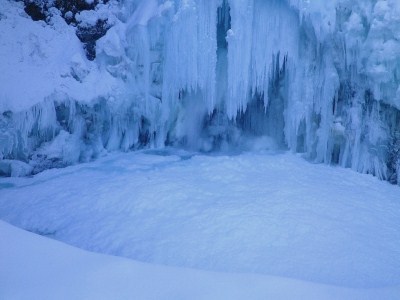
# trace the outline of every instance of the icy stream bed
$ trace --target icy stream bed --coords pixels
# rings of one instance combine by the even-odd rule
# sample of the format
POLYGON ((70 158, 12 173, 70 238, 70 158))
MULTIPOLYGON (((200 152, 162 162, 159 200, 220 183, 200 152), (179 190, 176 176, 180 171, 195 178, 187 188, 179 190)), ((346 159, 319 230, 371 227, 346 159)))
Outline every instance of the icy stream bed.
POLYGON ((269 154, 242 154, 234 156, 209 156, 168 150, 161 152, 152 151, 124 154, 113 154, 94 162, 61 169, 48 170, 31 178, 0 178, 0 219, 27 230, 91 251, 126 257, 139 261, 165 265, 235 273, 254 273, 285 277, 352 288, 379 288, 400 285, 400 188, 367 176, 345 169, 312 164, 295 155, 287 153, 269 154))

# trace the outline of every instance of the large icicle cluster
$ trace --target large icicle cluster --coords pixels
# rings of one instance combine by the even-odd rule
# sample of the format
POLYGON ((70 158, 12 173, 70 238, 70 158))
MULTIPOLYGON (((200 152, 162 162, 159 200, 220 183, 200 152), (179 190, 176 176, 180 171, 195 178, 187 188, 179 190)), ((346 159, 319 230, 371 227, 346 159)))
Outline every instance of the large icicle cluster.
MULTIPOLYGON (((197 95, 206 95, 204 105, 208 112, 213 111, 207 122, 207 116, 198 130, 214 124, 214 116, 227 116, 221 124, 227 128, 234 125, 248 135, 250 128, 253 133, 271 135, 282 145, 294 151, 302 152, 313 161, 337 164, 396 182, 399 168, 398 142, 400 122, 399 107, 399 46, 398 37, 400 30, 399 5, 394 1, 327 1, 232 0, 228 1, 209 1, 207 15, 216 10, 215 5, 226 11, 222 14, 229 17, 229 25, 225 33, 226 43, 226 59, 219 55, 217 31, 209 31, 201 34, 200 27, 212 28, 222 20, 204 17, 203 1, 177 1, 171 27, 173 31, 165 36, 164 86, 176 93, 163 93, 163 99, 169 108, 184 104, 181 114, 200 114, 206 112, 198 102, 203 100, 197 95), (204 57, 204 51, 200 50, 205 38, 211 52, 204 57), (199 72, 205 63, 209 66, 208 70, 215 70, 217 75, 199 72), (221 104, 218 92, 222 85, 226 90, 221 104), (175 33, 192 27, 191 34, 175 33), (219 77, 221 70, 225 69, 225 78, 219 77), (188 106, 201 108, 195 111, 189 110, 188 106), (202 83, 205 75, 208 83, 202 83)), ((193 136, 194 132, 179 130, 179 135, 193 136)), ((227 134, 226 138, 235 144, 235 134, 227 134)), ((168 118, 180 118, 168 113, 168 118)), ((194 128, 185 124, 187 131, 194 128)))
MULTIPOLYGON (((0 149, 10 171, 10 159, 19 159, 40 170, 39 158, 52 162, 52 155, 65 164, 91 159, 106 151, 135 149, 146 146, 161 147, 166 145, 183 146, 205 151, 241 148, 253 137, 267 137, 279 147, 302 153, 312 161, 350 167, 360 172, 372 174, 395 183, 400 183, 400 6, 396 0, 338 0, 332 1, 314 0, 127 0, 108 4, 113 26, 97 43, 95 62, 87 62, 80 53, 67 58, 70 63, 70 73, 61 72, 62 82, 54 81, 54 91, 36 101, 30 109, 17 113, 5 110, 0 125, 2 144, 0 149), (101 90, 90 88, 83 102, 77 94, 77 86, 86 87, 98 77, 101 90), (61 148, 61 140, 71 146, 61 148)), ((95 20, 97 15, 104 17, 104 4, 93 12, 80 13, 95 20)), ((0 105, 8 108, 7 101, 2 98, 0 105)), ((32 42, 43 44, 40 38, 32 42)))

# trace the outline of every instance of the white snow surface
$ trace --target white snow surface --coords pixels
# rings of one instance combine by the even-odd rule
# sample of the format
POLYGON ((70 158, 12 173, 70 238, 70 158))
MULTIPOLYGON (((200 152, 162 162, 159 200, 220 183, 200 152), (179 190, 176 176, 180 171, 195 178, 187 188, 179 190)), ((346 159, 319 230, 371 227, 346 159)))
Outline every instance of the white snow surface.
POLYGON ((121 258, 87 252, 16 228, 0 220, 0 235, 7 243, 0 243, 0 298, 5 299, 145 299, 255 299, 311 299, 326 300, 347 299, 352 300, 393 299, 400 291, 399 287, 365 290, 349 289, 306 282, 291 279, 251 274, 234 274, 207 272, 189 269, 166 267, 142 263, 121 258))
MULTIPOLYGON (((240 290, 246 294, 253 290, 255 295, 243 298, 252 299, 277 291, 275 299, 287 299, 304 289, 311 293, 320 291, 329 300, 331 290, 344 292, 334 299, 395 299, 400 295, 400 189, 368 175, 362 175, 349 170, 308 163, 299 156, 287 153, 267 154, 245 154, 230 156, 207 156, 171 150, 109 155, 95 162, 59 169, 48 170, 31 178, 16 178, 0 179, 0 218, 19 227, 90 251, 124 257, 147 263, 230 273, 257 274, 253 275, 227 275, 151 266, 103 256, 92 255, 1 225, 2 231, 15 233, 2 235, 1 252, 7 251, 1 264, 6 264, 7 268, 0 268, 3 279, 10 269, 16 281, 19 277, 30 285, 49 277, 53 269, 45 267, 49 261, 55 261, 55 267, 71 281, 87 276, 91 284, 98 280, 98 289, 85 288, 94 293, 110 285, 119 284, 113 273, 123 277, 121 294, 127 288, 130 276, 141 277, 140 290, 149 295, 167 287, 174 277, 185 278, 181 285, 175 282, 168 290, 183 293, 190 291, 199 298, 232 299, 230 292, 240 290), (43 255, 43 277, 31 278, 23 271, 25 263, 31 265, 37 262, 36 255, 43 255), (74 267, 82 263, 67 263, 69 257, 89 257, 81 266, 86 271, 74 279, 74 267), (311 282, 319 285, 269 277, 263 275, 282 277, 311 282), (67 259, 57 259, 58 248, 67 259), (338 288, 328 288, 319 284, 334 285, 338 288), (109 262, 112 266, 109 273, 105 271, 109 262), (20 246, 32 242, 35 247, 20 246), (15 266, 23 256, 19 270, 15 266)), ((16 282, 5 290, 12 293, 16 282)), ((318 296, 307 297, 303 299, 326 299, 318 296)), ((56 276, 50 280, 61 280, 56 276)))

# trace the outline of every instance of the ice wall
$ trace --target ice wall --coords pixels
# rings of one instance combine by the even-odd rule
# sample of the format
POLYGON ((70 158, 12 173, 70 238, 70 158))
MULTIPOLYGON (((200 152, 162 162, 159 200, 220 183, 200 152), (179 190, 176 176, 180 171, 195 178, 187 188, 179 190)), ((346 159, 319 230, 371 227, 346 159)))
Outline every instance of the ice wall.
MULTIPOLYGON (((181 146, 203 151, 241 149, 253 139, 266 136, 278 147, 302 153, 311 161, 348 167, 360 172, 372 174, 395 183, 400 182, 400 84, 400 4, 395 0, 336 1, 276 0, 163 0, 115 2, 112 6, 113 26, 97 44, 97 57, 93 63, 71 60, 81 87, 87 85, 91 76, 101 78, 98 83, 105 91, 90 94, 90 100, 82 101, 77 93, 53 93, 39 99, 32 108, 16 114, 11 111, 3 115, 1 129, 6 139, 0 150, 4 159, 19 159, 36 166, 38 154, 52 162, 46 153, 56 147, 58 140, 66 140, 70 148, 57 151, 57 160, 66 164, 94 158, 105 151, 137 149, 143 147, 181 146)), ((61 89, 56 81, 56 92, 61 89)))
MULTIPOLYGON (((197 70, 205 62, 197 52, 202 37, 208 37, 209 49, 214 49, 219 40, 214 31, 202 36, 193 29, 194 35, 180 34, 179 39, 166 37, 165 67, 164 74, 168 87, 176 90, 176 95, 163 93, 170 109, 171 104, 200 107, 198 96, 214 90, 217 96, 205 98, 205 106, 210 113, 204 119, 202 128, 215 125, 215 115, 219 120, 218 125, 226 128, 213 137, 213 142, 226 138, 231 145, 240 143, 237 131, 226 129, 232 126, 240 129, 239 136, 244 134, 267 135, 274 137, 281 146, 305 154, 310 160, 349 167, 360 172, 373 174, 381 178, 396 181, 398 165, 398 154, 392 145, 398 143, 399 119, 398 81, 399 65, 397 36, 400 30, 398 13, 399 5, 396 1, 263 1, 252 0, 239 1, 232 0, 214 3, 226 11, 221 15, 229 15, 229 27, 226 31, 226 59, 220 57, 221 48, 208 55, 209 70, 216 70, 217 76, 206 76, 210 82, 216 79, 216 89, 198 83, 205 75, 197 70), (222 101, 216 101, 221 84, 226 87, 222 101), (183 82, 167 75, 172 73, 185 74, 183 82), (181 44, 188 45, 182 50, 181 44), (227 75, 221 79, 220 73, 227 75)), ((202 1, 192 2, 184 1, 176 6, 173 22, 174 28, 195 28, 201 25, 211 27, 219 24, 220 20, 211 19, 211 24, 199 19, 205 14, 200 10, 202 1), (182 14, 190 10, 190 17, 183 18, 182 14)), ((199 107, 196 114, 206 114, 199 107)), ((193 132, 186 132, 186 136, 193 136, 193 132)), ((183 108, 183 115, 190 110, 183 108)), ((213 131, 206 131, 209 138, 213 131)), ((208 6, 215 11, 215 7, 208 6)))

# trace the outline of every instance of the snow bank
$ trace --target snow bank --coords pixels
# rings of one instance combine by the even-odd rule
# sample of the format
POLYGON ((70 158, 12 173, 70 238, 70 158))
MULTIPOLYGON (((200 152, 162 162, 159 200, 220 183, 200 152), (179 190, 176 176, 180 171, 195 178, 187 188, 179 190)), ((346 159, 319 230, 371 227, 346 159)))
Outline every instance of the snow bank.
POLYGON ((400 292, 398 287, 370 290, 354 290, 322 285, 283 278, 241 274, 233 274, 215 273, 184 269, 165 267, 141 263, 121 258, 91 253, 48 239, 21 230, 0 221, 0 235, 7 243, 0 243, 0 296, 5 299, 100 299, 185 299, 263 299, 267 298, 280 299, 296 299, 301 298, 322 300, 335 299, 365 300, 378 298, 384 300, 395 299, 395 295, 400 292))

